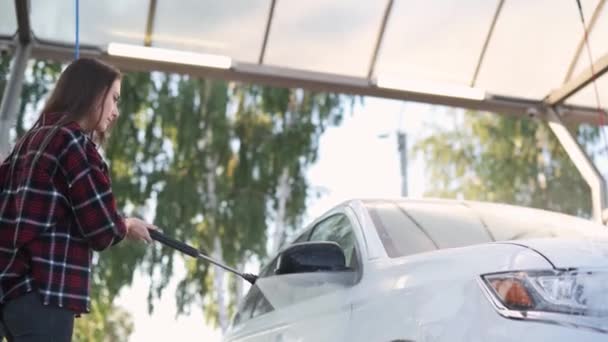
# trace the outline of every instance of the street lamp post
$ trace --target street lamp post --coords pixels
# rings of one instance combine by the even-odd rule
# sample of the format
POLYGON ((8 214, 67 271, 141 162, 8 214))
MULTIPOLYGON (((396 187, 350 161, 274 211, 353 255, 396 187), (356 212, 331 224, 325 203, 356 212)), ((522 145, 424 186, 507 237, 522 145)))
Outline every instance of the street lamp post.
POLYGON ((408 194, 407 161, 407 140, 405 132, 397 131, 397 141, 400 161, 401 177, 402 186, 401 187, 401 196, 406 198, 408 194))

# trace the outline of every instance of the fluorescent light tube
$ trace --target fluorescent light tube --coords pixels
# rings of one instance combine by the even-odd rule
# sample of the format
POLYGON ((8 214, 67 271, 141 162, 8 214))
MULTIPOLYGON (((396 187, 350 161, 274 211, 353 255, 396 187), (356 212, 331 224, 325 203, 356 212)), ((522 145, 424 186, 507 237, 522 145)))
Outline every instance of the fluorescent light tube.
POLYGON ((165 62, 206 67, 224 69, 229 69, 232 64, 231 58, 225 56, 188 52, 161 48, 140 46, 127 44, 114 43, 110 43, 107 49, 108 55, 140 59, 165 62))
POLYGON ((389 77, 378 77, 376 80, 376 86, 382 88, 398 90, 426 94, 444 96, 448 97, 468 99, 481 101, 485 99, 486 94, 484 90, 478 88, 449 84, 438 83, 425 81, 416 81, 399 78, 389 77))

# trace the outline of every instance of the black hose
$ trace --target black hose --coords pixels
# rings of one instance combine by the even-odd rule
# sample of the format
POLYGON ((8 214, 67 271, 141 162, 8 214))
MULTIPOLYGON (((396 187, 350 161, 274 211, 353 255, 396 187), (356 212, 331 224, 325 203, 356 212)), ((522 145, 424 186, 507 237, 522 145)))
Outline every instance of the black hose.
POLYGON ((165 235, 158 230, 153 229, 149 229, 149 233, 152 239, 157 241, 165 245, 197 259, 202 259, 212 263, 213 264, 237 275, 241 277, 253 285, 256 281, 258 277, 257 275, 246 273, 242 273, 232 268, 227 266, 220 262, 204 254, 200 251, 193 247, 180 241, 174 239, 165 235))
POLYGON ((195 248, 191 246, 162 234, 161 232, 155 229, 149 229, 149 233, 151 238, 165 245, 195 258, 198 258, 200 252, 195 248))

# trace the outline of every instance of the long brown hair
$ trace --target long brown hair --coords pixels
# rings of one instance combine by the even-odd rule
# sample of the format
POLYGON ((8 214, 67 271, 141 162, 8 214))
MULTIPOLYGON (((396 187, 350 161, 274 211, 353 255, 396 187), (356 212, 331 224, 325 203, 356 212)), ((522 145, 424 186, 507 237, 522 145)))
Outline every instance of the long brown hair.
MULTIPOLYGON (((88 116, 93 118, 97 115, 97 120, 95 127, 100 123, 103 110, 104 101, 113 83, 122 76, 119 70, 112 66, 96 59, 88 58, 79 58, 71 63, 62 73, 54 89, 46 103, 41 113, 40 117, 33 128, 43 124, 44 118, 46 114, 55 113, 62 115, 57 125, 73 121, 80 121, 88 116), (96 107, 101 104, 101 108, 96 107)), ((100 142, 105 141, 105 134, 99 136, 95 136, 92 130, 91 137, 100 142)))
MULTIPOLYGON (((72 62, 62 73, 51 95, 47 101, 38 119, 31 129, 20 139, 7 159, 11 159, 10 174, 11 183, 17 158, 13 158, 14 154, 18 155, 29 135, 38 128, 45 125, 45 118, 47 114, 55 113, 61 117, 54 123, 52 129, 47 133, 37 150, 44 151, 52 138, 62 124, 83 119, 87 117, 93 118, 96 114, 97 121, 94 127, 98 126, 102 118, 101 114, 103 111, 104 101, 113 83, 122 77, 120 71, 114 67, 95 59, 87 58, 81 58, 72 62), (102 107, 97 108, 98 104, 102 107)), ((104 142, 105 134, 95 136, 95 128, 89 134, 92 139, 98 142, 104 142)), ((37 152, 30 167, 34 169, 41 154, 37 152)))

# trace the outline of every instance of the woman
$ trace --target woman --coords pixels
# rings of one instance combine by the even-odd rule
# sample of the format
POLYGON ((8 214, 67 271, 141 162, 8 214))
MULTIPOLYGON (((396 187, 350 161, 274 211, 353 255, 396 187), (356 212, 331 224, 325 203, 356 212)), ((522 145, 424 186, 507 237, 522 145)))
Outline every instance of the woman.
POLYGON ((119 215, 111 189, 107 167, 97 149, 97 143, 103 142, 106 134, 119 115, 117 104, 120 96, 121 73, 113 67, 96 60, 82 58, 71 63, 61 75, 37 122, 20 140, 0 168, 0 288, 1 318, 9 341, 71 341, 75 315, 90 311, 90 282, 92 250, 101 251, 126 238, 130 240, 151 242, 148 230, 156 228, 136 218, 124 218, 119 215))

